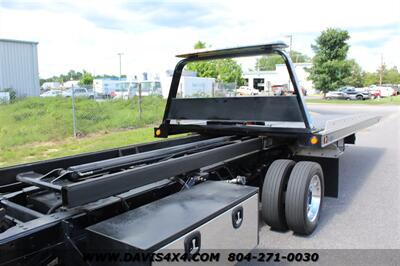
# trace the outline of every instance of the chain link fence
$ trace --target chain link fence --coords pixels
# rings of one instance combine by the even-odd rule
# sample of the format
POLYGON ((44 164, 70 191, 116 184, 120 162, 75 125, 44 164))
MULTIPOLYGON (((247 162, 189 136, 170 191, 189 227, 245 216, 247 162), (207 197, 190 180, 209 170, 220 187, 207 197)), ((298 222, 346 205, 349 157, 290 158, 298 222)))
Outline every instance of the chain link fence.
POLYGON ((93 133, 140 128, 146 126, 155 125, 160 122, 164 110, 165 100, 160 96, 155 95, 147 96, 135 96, 127 98, 121 98, 117 99, 109 98, 100 98, 95 96, 81 97, 74 95, 71 98, 71 109, 73 132, 73 136, 80 137, 93 133))

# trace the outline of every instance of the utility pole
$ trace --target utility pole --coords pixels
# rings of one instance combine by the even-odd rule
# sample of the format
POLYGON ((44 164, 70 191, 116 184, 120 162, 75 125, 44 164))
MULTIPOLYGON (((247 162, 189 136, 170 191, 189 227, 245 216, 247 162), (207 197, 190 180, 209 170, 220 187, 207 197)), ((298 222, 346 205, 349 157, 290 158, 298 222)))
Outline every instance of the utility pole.
POLYGON ((290 42, 289 40, 289 56, 291 56, 292 49, 292 45, 293 35, 286 35, 285 37, 289 38, 290 42))
MULTIPOLYGON (((72 92, 71 96, 72 102, 72 106, 73 122, 73 135, 75 139, 77 136, 76 118, 76 114, 75 99, 75 89, 73 83, 71 88, 72 92)), ((71 81, 73 80, 71 76, 71 81)))
POLYGON ((382 85, 383 75, 384 65, 383 58, 383 54, 381 54, 381 63, 379 77, 379 82, 380 86, 382 85))
POLYGON ((139 120, 141 120, 142 116, 142 92, 141 83, 139 83, 138 86, 139 91, 138 100, 138 106, 139 116, 139 120))
POLYGON ((122 71, 121 58, 123 54, 124 53, 120 53, 116 54, 119 56, 119 78, 121 81, 122 71))

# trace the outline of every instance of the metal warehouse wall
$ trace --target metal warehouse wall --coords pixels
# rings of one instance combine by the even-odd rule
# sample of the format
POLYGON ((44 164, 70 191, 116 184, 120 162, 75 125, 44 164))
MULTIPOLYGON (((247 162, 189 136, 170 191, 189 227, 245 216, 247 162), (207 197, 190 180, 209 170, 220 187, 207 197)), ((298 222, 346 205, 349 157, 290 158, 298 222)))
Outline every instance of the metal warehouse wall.
POLYGON ((0 39, 0 89, 13 88, 16 92, 18 97, 39 96, 40 92, 37 49, 37 43, 30 42, 0 39))

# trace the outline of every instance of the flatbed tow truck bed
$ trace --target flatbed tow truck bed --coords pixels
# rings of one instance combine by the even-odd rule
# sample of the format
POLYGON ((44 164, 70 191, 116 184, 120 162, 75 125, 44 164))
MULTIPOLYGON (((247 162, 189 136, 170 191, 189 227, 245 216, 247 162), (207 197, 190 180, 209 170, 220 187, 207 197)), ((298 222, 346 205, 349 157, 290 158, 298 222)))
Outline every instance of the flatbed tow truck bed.
POLYGON ((210 51, 203 51, 182 55, 183 59, 176 66, 162 123, 153 131, 156 137, 164 138, 174 134, 189 133, 188 136, 21 165, 0 169, 0 265, 81 265, 106 264, 114 265, 115 261, 87 261, 87 253, 104 251, 122 251, 131 253, 179 250, 191 258, 202 250, 225 247, 250 250, 258 243, 258 203, 260 199, 262 219, 274 229, 291 230, 300 234, 311 234, 317 225, 324 196, 338 197, 339 156, 343 153, 346 144, 355 144, 355 132, 379 122, 380 117, 363 115, 341 116, 310 115, 304 102, 291 61, 284 50, 287 46, 282 43, 269 44, 210 51), (293 96, 269 96, 181 99, 176 97, 182 71, 187 62, 276 53, 284 58, 295 92, 293 96), (209 240, 217 234, 217 242, 209 240))

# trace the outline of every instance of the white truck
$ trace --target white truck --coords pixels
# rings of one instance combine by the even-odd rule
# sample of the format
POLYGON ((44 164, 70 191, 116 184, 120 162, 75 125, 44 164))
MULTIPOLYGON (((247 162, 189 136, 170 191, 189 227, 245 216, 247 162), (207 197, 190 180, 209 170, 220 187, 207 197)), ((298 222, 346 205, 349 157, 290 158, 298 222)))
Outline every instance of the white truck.
POLYGON ((103 98, 107 98, 112 97, 111 94, 118 88, 118 84, 122 82, 127 82, 124 80, 115 79, 109 78, 105 78, 101 79, 94 79, 93 82, 93 90, 97 97, 103 98))

